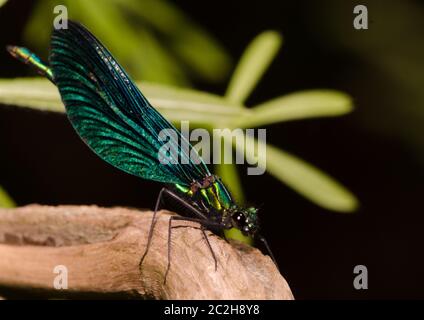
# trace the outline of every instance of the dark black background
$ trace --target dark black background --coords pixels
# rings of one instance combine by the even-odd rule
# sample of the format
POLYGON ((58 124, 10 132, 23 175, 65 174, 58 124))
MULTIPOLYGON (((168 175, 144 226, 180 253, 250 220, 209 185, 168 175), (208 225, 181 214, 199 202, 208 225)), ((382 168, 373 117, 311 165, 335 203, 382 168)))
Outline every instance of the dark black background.
MULTIPOLYGON (((421 141, 418 133, 410 139, 395 129, 414 125, 399 117, 393 97, 398 97, 396 85, 378 68, 362 55, 326 38, 325 19, 334 14, 349 17, 340 28, 353 24, 352 4, 348 1, 334 10, 334 1, 176 1, 191 17, 217 37, 231 53, 235 62, 251 38, 264 29, 276 29, 284 32, 285 47, 248 102, 252 104, 286 93, 302 89, 325 87, 343 90, 354 97, 356 109, 354 113, 340 118, 318 119, 278 124, 267 128, 268 141, 305 159, 334 176, 357 195, 362 205, 355 214, 342 214, 327 211, 312 204, 268 175, 256 177, 245 175, 245 168, 240 168, 247 197, 250 202, 263 205, 262 218, 264 231, 280 265, 281 271, 288 281, 297 299, 321 298, 328 299, 424 298, 422 269, 423 183, 422 144, 410 141, 421 141), (367 265, 369 273, 369 289, 358 291, 353 288, 353 267, 359 264, 367 265), (387 124, 381 128, 381 121, 387 124)), ((95 204, 109 206, 119 205, 151 208, 161 186, 120 172, 99 159, 82 143, 63 115, 4 107, 0 111, 0 182, 21 206, 30 203, 55 204, 95 204)), ((20 43, 20 34, 31 9, 32 1, 10 1, 0 13, 0 48, 9 43, 20 43)), ((27 76, 27 69, 0 51, 0 77, 27 76)), ((198 88, 223 93, 226 86, 198 83, 198 88)), ((371 19, 370 29, 379 27, 380 20, 371 19)), ((423 6, 417 1, 411 1, 422 10, 423 6)), ((378 10, 385 10, 381 1, 378 10)))

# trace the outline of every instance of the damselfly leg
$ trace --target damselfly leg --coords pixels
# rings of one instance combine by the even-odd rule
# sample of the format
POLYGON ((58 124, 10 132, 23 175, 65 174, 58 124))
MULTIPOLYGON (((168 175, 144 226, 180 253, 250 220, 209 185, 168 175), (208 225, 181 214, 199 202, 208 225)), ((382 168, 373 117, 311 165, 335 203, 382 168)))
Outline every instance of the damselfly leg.
MULTIPOLYGON (((168 235, 168 262, 164 282, 166 282, 166 278, 170 268, 171 246, 172 220, 188 221, 192 222, 196 222, 201 225, 200 229, 204 237, 214 260, 215 266, 215 271, 217 268, 217 261, 216 256, 213 250, 206 233, 205 228, 211 227, 217 229, 223 229, 222 224, 208 220, 205 215, 196 208, 189 203, 185 199, 181 197, 177 194, 170 190, 165 187, 161 189, 156 202, 151 224, 150 227, 145 251, 139 263, 140 268, 141 267, 151 245, 154 229, 156 222, 156 216, 162 202, 162 199, 166 196, 176 201, 182 205, 198 218, 193 218, 177 216, 171 216, 169 220, 168 235)), ((192 226, 183 226, 186 227, 194 227, 192 226)))

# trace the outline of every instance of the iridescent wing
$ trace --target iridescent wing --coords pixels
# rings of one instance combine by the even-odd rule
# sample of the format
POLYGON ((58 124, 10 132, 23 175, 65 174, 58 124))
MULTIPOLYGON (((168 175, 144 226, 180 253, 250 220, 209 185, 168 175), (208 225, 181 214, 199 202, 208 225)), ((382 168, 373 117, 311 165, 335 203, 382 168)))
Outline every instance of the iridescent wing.
POLYGON ((68 29, 58 29, 53 31, 49 59, 54 81, 58 88, 66 108, 69 119, 76 131, 89 147, 105 161, 126 172, 147 179, 167 183, 188 185, 194 180, 202 180, 205 176, 210 175, 208 169, 197 153, 173 125, 154 109, 122 68, 115 60, 110 53, 88 30, 78 23, 68 21, 68 29), (164 129, 176 130, 178 142, 159 140, 159 133, 164 129), (165 165, 159 161, 159 153, 166 142, 173 152, 162 155, 172 162, 165 165), (177 154, 180 159, 174 159, 173 155, 177 154), (181 147, 186 142, 189 148, 181 147))

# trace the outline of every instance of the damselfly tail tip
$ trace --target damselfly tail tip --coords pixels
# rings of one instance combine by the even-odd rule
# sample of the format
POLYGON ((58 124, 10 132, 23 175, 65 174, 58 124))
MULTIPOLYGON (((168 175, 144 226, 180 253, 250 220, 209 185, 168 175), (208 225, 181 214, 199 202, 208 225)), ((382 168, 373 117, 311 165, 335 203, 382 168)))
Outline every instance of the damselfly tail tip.
POLYGON ((15 57, 16 56, 16 52, 18 48, 17 46, 12 45, 8 45, 7 44, 6 49, 11 55, 15 57))
POLYGON ((7 51, 15 58, 19 60, 20 59, 24 58, 24 55, 26 58, 26 56, 25 52, 26 48, 13 45, 7 45, 6 48, 7 51))

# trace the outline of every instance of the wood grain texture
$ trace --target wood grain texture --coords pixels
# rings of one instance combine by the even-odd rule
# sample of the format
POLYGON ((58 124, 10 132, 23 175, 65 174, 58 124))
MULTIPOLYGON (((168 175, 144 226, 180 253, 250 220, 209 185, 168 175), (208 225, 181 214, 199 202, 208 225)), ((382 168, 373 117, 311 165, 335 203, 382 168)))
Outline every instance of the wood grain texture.
MULTIPOLYGON (((142 267, 138 265, 147 243, 147 236, 151 221, 152 212, 118 207, 114 208, 102 208, 95 206, 53 206, 31 205, 13 209, 0 209, 0 287, 30 290, 44 290, 53 294, 58 291, 52 287, 56 275, 53 271, 56 265, 65 265, 68 271, 68 290, 61 290, 64 295, 77 293, 120 294, 132 297, 162 299, 294 299, 290 288, 269 257, 262 254, 258 249, 239 244, 229 243, 219 237, 208 232, 211 245, 217 257, 219 267, 215 270, 213 259, 200 230, 193 228, 175 228, 172 232, 171 259, 171 268, 165 284, 164 279, 167 262, 168 221, 171 213, 163 210, 159 213, 151 247, 142 267)), ((198 225, 184 221, 174 221, 173 225, 198 225)))

